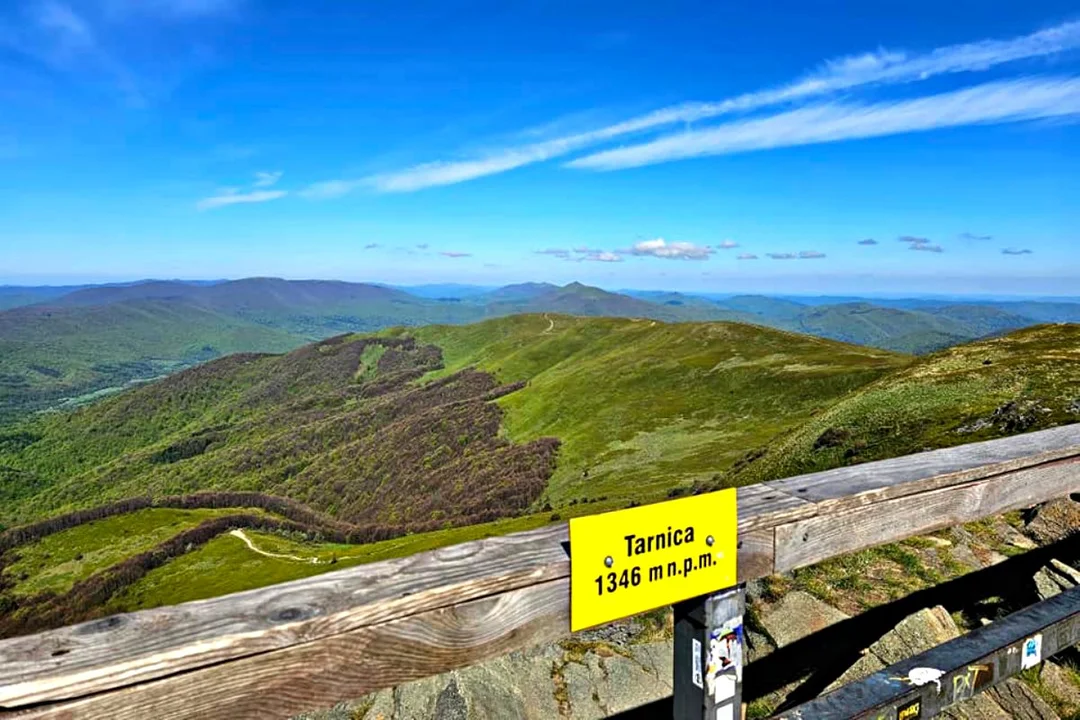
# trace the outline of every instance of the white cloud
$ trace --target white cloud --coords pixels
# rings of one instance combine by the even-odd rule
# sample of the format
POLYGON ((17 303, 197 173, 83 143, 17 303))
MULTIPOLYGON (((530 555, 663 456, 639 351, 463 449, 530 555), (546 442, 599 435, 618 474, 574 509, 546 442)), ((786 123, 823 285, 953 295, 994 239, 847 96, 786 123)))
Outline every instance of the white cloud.
POLYGON ((278 182, 283 175, 283 171, 276 171, 270 172, 260 171, 255 173, 255 180, 252 186, 259 188, 272 186, 278 182))
POLYGON ((1007 248, 1002 250, 1002 253, 1008 255, 1024 255, 1033 254, 1033 250, 1027 249, 1007 248))
POLYGON ((798 255, 794 253, 766 253, 766 256, 772 259, 777 260, 788 260, 797 259, 798 255))
POLYGON ((744 253, 738 255, 736 259, 739 260, 757 260, 758 258, 757 254, 748 253, 744 253))
POLYGON ((567 163, 572 167, 599 170, 612 170, 653 164, 694 157, 728 154, 783 147, 833 142, 969 125, 1001 123, 1080 114, 1080 78, 1027 78, 1018 80, 989 83, 962 90, 909 100, 882 102, 868 105, 852 103, 829 103, 667 136, 645 143, 596 153, 567 163))
POLYGON ((363 184, 363 181, 330 180, 332 181, 316 182, 298 193, 303 197, 311 199, 331 199, 340 197, 348 194, 363 184))
POLYGON ((267 190, 242 193, 232 190, 223 192, 218 195, 202 199, 196 205, 197 210, 208 210, 235 204, 254 203, 260 203, 275 200, 287 195, 287 191, 273 191, 267 190))
POLYGON ((817 251, 802 251, 798 254, 800 259, 818 259, 825 258, 827 254, 817 251))
POLYGON ((871 238, 867 238, 857 242, 857 244, 865 246, 873 246, 880 244, 875 239, 871 238))
POLYGON ((941 253, 945 251, 942 246, 934 244, 928 244, 923 243, 919 244, 911 244, 909 250, 936 253, 941 253))
POLYGON ((471 257, 472 254, 467 252, 449 251, 443 251, 438 254, 450 258, 464 258, 471 257))
POLYGON ((664 108, 598 129, 516 147, 499 149, 477 158, 431 162, 358 180, 335 180, 309 187, 308 197, 336 197, 366 185, 379 192, 410 192, 430 187, 459 183, 544 161, 621 137, 683 123, 687 124, 715 117, 817 98, 865 86, 916 82, 944 74, 979 71, 1019 60, 1049 56, 1080 47, 1080 21, 1069 22, 1027 35, 1003 40, 986 40, 943 47, 922 54, 884 50, 826 61, 815 71, 791 83, 714 102, 690 102, 664 108))
MULTIPOLYGON (((620 254, 608 251, 596 250, 586 250, 581 257, 575 259, 579 262, 586 261, 612 263, 619 262, 623 262, 623 258, 620 254)), ((575 248, 576 253, 581 251, 575 248)))
POLYGON ((633 255, 640 256, 651 256, 659 258, 674 259, 705 260, 713 251, 709 248, 688 242, 669 242, 661 238, 638 242, 632 246, 628 252, 633 255))
POLYGON ((730 239, 726 239, 717 245, 717 248, 722 249, 731 249, 739 247, 738 243, 730 239))

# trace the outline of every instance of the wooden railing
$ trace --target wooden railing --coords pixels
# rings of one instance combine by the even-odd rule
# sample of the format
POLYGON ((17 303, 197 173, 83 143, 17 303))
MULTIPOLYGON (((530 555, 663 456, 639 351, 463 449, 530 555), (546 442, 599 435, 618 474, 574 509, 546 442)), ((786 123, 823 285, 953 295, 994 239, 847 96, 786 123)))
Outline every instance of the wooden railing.
MULTIPOLYGON (((286 717, 380 689, 471 664, 521 648, 559 639, 569 633, 569 562, 566 524, 476 541, 237 594, 112 617, 34 635, 0 641, 0 717, 113 719, 286 717)), ((807 475, 738 489, 739 576, 743 581, 806 566, 834 556, 1069 495, 1080 490, 1080 424, 807 475)))

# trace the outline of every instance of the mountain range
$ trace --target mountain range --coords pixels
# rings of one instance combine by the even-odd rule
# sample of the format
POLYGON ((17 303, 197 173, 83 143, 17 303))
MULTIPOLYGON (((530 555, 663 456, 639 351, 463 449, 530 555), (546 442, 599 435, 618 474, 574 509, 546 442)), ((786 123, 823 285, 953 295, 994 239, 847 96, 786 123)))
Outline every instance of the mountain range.
POLYGON ((448 285, 420 287, 413 292, 385 286, 331 281, 292 281, 270 278, 250 278, 241 280, 201 282, 151 281, 131 284, 50 288, 0 288, 0 334, 0 419, 60 405, 68 406, 232 352, 277 352, 345 332, 370 332, 390 327, 464 323, 522 313, 560 313, 568 315, 643 318, 668 322, 733 321, 760 325, 899 352, 917 354, 1043 322, 1080 322, 1080 303, 997 301, 928 303, 893 301, 800 302, 786 298, 759 296, 706 297, 672 292, 615 293, 573 282, 562 287, 545 283, 528 283, 492 289, 448 285))

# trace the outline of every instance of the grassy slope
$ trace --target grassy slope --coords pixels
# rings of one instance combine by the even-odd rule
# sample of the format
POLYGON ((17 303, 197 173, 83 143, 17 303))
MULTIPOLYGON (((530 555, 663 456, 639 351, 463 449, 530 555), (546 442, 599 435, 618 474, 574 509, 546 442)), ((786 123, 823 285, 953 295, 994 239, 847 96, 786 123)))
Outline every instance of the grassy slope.
POLYGON ((779 442, 771 444, 766 455, 734 474, 733 480, 743 484, 850 464, 898 456, 930 448, 947 447, 1080 420, 1080 325, 1044 325, 938 352, 859 390, 816 417, 779 442), (833 427, 835 441, 815 448, 823 433, 833 427), (1011 409, 1006 404, 1019 403, 1011 409))
POLYGON ((58 308, 28 307, 0 312, 0 414, 18 409, 26 410, 60 397, 76 395, 177 369, 181 366, 240 351, 284 351, 297 346, 301 340, 286 333, 228 317, 202 308, 156 300, 99 306, 58 308))
POLYGON ((200 490, 255 490, 290 497, 355 523, 403 529, 483 520, 522 510, 543 488, 553 462, 553 443, 512 444, 498 437, 500 410, 484 398, 497 387, 494 378, 477 372, 458 373, 441 383, 420 387, 410 383, 439 364, 438 348, 397 341, 335 338, 280 356, 237 355, 215 361, 72 413, 39 418, 16 431, 0 434, 0 474, 10 475, 13 490, 5 493, 0 522, 24 522, 70 509, 143 494, 179 494, 200 490))
POLYGON ((557 468, 546 495, 553 506, 602 497, 653 499, 671 489, 711 478, 753 447, 762 445, 848 392, 909 361, 901 356, 753 326, 722 323, 666 325, 652 321, 524 315, 462 327, 429 327, 407 331, 422 341, 442 346, 448 371, 471 365, 493 373, 504 382, 528 380, 529 386, 501 400, 508 436, 519 441, 550 435, 562 440, 557 468))
MULTIPOLYGON (((42 591, 65 592, 75 583, 132 555, 144 552, 177 533, 192 528, 209 518, 240 513, 238 509, 192 509, 152 508, 89 522, 45 537, 35 542, 20 546, 17 551, 18 560, 4 568, 5 575, 16 580, 12 592, 18 595, 31 595, 42 591)), ((265 514, 262 510, 246 509, 246 513, 265 514)))

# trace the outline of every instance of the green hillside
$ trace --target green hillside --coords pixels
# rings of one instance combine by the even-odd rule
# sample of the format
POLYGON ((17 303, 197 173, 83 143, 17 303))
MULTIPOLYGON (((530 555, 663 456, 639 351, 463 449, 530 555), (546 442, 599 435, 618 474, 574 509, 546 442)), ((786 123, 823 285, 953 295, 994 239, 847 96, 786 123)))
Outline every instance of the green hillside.
POLYGON ((29 306, 0 312, 0 418, 51 404, 62 398, 69 398, 174 371, 182 367, 238 351, 283 351, 297 346, 302 341, 281 331, 232 318, 202 308, 159 300, 151 300, 102 306, 72 307, 29 306))
POLYGON ((505 516, 545 497, 555 506, 604 496, 613 501, 662 497, 667 491, 712 477, 751 447, 759 446, 852 390, 907 362, 904 357, 751 326, 728 324, 665 324, 654 321, 527 315, 467 325, 394 330, 384 338, 338 337, 280 356, 239 355, 216 361, 68 414, 44 417, 26 424, 0 444, 0 463, 23 490, 7 494, 0 522, 20 522, 65 509, 144 494, 174 494, 205 490, 251 490, 287 496, 352 522, 416 528, 475 520, 489 510, 505 516), (547 437, 562 442, 555 473, 548 483, 551 448, 547 437))
POLYGON ((664 324, 649 320, 593 319, 533 316, 519 316, 462 327, 428 327, 398 332, 442 347, 448 371, 469 366, 494 373, 503 382, 528 381, 525 388, 500 400, 509 437, 519 441, 550 435, 562 441, 557 467, 546 495, 553 506, 599 498, 653 498, 680 487, 707 480, 752 448, 760 446, 850 391, 907 362, 902 356, 748 325, 721 323, 699 324, 664 324))
POLYGON ((1003 337, 950 348, 924 358, 852 393, 784 438, 769 445, 766 454, 726 476, 728 482, 748 483, 907 454, 927 448, 946 447, 1080 421, 1080 324, 1042 326, 1021 330, 1003 337))

